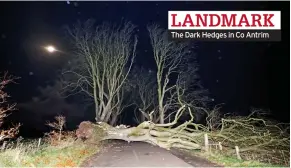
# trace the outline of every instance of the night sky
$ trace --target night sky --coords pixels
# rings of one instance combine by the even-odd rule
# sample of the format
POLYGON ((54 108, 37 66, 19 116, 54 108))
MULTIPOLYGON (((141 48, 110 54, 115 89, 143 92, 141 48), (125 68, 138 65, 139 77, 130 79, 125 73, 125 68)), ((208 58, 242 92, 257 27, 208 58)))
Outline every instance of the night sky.
MULTIPOLYGON (((245 115, 250 107, 270 109, 276 118, 289 123, 289 83, 290 33, 290 2, 191 2, 187 1, 173 2, 79 2, 0 2, 0 72, 8 71, 14 75, 22 78, 8 88, 12 101, 19 103, 28 102, 33 96, 38 96, 37 87, 42 86, 55 79, 58 69, 62 65, 65 55, 56 55, 52 56, 42 51, 41 47, 52 43, 64 51, 68 50, 65 35, 64 26, 71 26, 78 20, 84 21, 91 18, 95 19, 97 24, 106 21, 119 23, 123 18, 132 22, 138 26, 137 33, 139 37, 137 63, 149 68, 154 66, 152 56, 148 54, 151 48, 146 27, 150 22, 156 22, 166 29, 168 10, 278 10, 282 11, 282 42, 196 42, 197 47, 196 51, 200 68, 200 75, 204 87, 209 90, 210 94, 216 104, 224 103, 224 112, 237 112, 245 115)), ((14 119, 21 122, 25 125, 28 121, 31 127, 42 127, 33 123, 34 114, 21 111, 14 113, 14 119)), ((42 116, 41 107, 37 115, 42 116)), ((51 115, 55 115, 55 111, 51 111, 51 115)), ((82 120, 84 116, 80 115, 82 120)))

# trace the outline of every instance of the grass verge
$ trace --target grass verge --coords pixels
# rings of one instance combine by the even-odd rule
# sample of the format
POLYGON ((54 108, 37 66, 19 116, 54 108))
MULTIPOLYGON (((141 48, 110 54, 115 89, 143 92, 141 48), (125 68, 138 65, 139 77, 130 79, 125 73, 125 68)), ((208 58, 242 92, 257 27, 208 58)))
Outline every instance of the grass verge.
POLYGON ((199 151, 191 151, 191 155, 193 155, 199 157, 204 158, 208 160, 213 163, 226 167, 289 167, 287 166, 270 164, 252 160, 240 160, 235 157, 230 156, 226 156, 218 152, 210 153, 207 154, 207 153, 199 151))
POLYGON ((63 140, 56 145, 51 145, 47 143, 43 144, 37 149, 37 141, 30 141, 22 143, 22 145, 18 145, 13 147, 13 145, 4 151, 0 152, 0 167, 75 167, 79 166, 82 162, 92 155, 98 152, 101 148, 101 144, 86 144, 82 142, 69 139, 71 140, 63 140))

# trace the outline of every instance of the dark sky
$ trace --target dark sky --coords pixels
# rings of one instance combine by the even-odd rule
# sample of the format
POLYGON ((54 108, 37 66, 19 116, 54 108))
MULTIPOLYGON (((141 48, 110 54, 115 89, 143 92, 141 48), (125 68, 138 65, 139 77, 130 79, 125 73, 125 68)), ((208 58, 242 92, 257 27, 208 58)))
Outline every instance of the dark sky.
POLYGON ((22 78, 17 81, 19 84, 11 87, 9 91, 16 102, 24 102, 36 95, 36 87, 42 85, 55 77, 56 70, 61 64, 62 58, 48 56, 40 49, 42 45, 54 44, 66 51, 63 26, 75 24, 78 19, 82 21, 92 18, 98 23, 105 21, 120 22, 122 18, 131 21, 138 26, 139 31, 138 56, 138 61, 150 67, 152 62, 147 53, 150 49, 146 27, 148 23, 155 22, 167 29, 167 15, 169 10, 282 10, 282 42, 197 42, 197 53, 200 66, 200 75, 205 88, 209 90, 216 103, 225 103, 225 111, 229 112, 236 111, 244 114, 250 107, 269 108, 279 119, 289 121, 289 65, 290 9, 289 2, 200 2, 190 1, 170 2, 79 2, 0 2, 0 55, 1 71, 7 71, 22 78))

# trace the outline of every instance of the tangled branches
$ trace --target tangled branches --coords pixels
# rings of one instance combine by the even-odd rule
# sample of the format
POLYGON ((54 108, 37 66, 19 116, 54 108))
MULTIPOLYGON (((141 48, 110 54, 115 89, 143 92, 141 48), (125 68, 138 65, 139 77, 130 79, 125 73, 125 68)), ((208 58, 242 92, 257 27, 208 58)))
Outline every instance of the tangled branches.
MULTIPOLYGON (((210 133, 211 140, 218 142, 222 142, 222 145, 233 149, 234 146, 239 146, 242 157, 248 158, 250 154, 257 157, 258 160, 271 162, 272 161, 279 164, 287 164, 285 159, 283 160, 287 155, 289 159, 290 152, 289 151, 290 147, 289 126, 269 120, 262 115, 260 115, 254 111, 248 116, 231 116, 221 119, 221 124, 217 127, 221 128, 217 130, 210 133)), ((229 150, 229 154, 235 150, 229 150)))
MULTIPOLYGON (((178 120, 185 111, 191 109, 185 107, 187 106, 182 106, 176 113, 174 121, 170 123, 160 124, 156 124, 151 121, 146 121, 140 124, 136 127, 113 127, 105 123, 101 122, 96 125, 90 127, 93 128, 94 126, 95 131, 81 131, 81 125, 77 131, 78 132, 86 132, 90 134, 94 132, 105 132, 104 136, 102 140, 111 139, 117 139, 124 140, 129 142, 134 141, 141 141, 149 143, 167 149, 174 147, 186 149, 202 149, 203 132, 199 131, 201 126, 192 122, 194 118, 190 110, 190 113, 192 118, 188 121, 182 124, 177 126, 178 120)), ((91 135, 82 135, 82 137, 92 137, 91 135)))
MULTIPOLYGON (((15 77, 8 75, 8 73, 6 72, 0 80, 0 127, 3 125, 4 121, 4 119, 8 116, 11 111, 15 110, 16 103, 11 105, 7 104, 7 98, 11 97, 4 91, 4 90, 8 84, 12 83, 14 81, 15 77)), ((19 130, 20 124, 18 124, 6 130, 2 129, 0 129, 0 141, 2 141, 5 139, 13 138, 14 137, 18 134, 19 130)))
POLYGON ((55 122, 47 122, 46 126, 47 125, 50 127, 59 131, 59 141, 60 141, 62 137, 60 136, 62 136, 62 132, 66 122, 66 118, 64 116, 60 115, 59 115, 55 117, 55 122))
MULTIPOLYGON (((289 131, 289 127, 277 124, 273 121, 268 120, 261 115, 258 115, 254 113, 248 116, 230 116, 219 119, 214 115, 220 113, 216 107, 213 114, 207 118, 207 126, 193 123, 194 119, 194 116, 191 111, 191 108, 184 105, 176 112, 175 119, 171 122, 162 124, 156 124, 152 121, 144 121, 136 127, 114 127, 102 122, 93 125, 89 128, 95 129, 95 131, 82 131, 87 133, 81 137, 92 137, 86 134, 96 134, 96 132, 102 132, 102 140, 111 139, 117 139, 124 140, 129 142, 134 141, 143 141, 167 149, 175 148, 190 149, 190 150, 197 149, 203 150, 204 146, 204 134, 207 133, 210 141, 215 144, 219 142, 224 146, 225 154, 233 154, 235 146, 240 147, 241 156, 245 159, 252 159, 282 164, 289 164, 289 159, 283 159, 289 156, 289 144, 290 140, 288 132, 289 131), (178 121, 184 112, 189 112, 191 119, 179 125, 178 121), (219 122, 213 119, 221 120, 219 122)), ((80 127, 78 132, 82 132, 80 127)))
POLYGON ((53 146, 55 146, 66 143, 71 142, 73 142, 76 138, 76 133, 73 131, 65 131, 61 132, 61 136, 59 131, 54 130, 50 132, 45 134, 45 138, 44 141, 53 146), (59 138, 61 137, 61 142, 59 138))

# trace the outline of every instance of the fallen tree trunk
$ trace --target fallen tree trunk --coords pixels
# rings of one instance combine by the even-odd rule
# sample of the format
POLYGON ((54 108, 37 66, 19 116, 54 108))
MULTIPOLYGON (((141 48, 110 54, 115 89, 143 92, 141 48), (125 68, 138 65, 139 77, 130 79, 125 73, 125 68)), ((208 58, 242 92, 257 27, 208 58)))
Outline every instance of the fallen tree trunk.
POLYGON ((151 129, 145 128, 141 128, 139 125, 138 127, 124 128, 117 128, 113 127, 108 130, 107 129, 107 134, 103 139, 103 140, 108 139, 117 139, 124 140, 129 142, 134 141, 140 141, 147 142, 154 145, 167 149, 169 149, 172 147, 176 147, 188 149, 200 149, 201 145, 196 142, 195 141, 194 136, 200 136, 200 134, 196 134, 196 135, 189 133, 188 136, 184 134, 186 133, 181 134, 180 135, 178 131, 169 130, 169 131, 162 130, 158 131, 155 127, 151 129), (193 141, 190 140, 193 139, 193 141))
POLYGON ((220 124, 216 129, 210 130, 205 126, 193 123, 194 118, 189 107, 188 109, 191 119, 179 125, 177 124, 180 117, 185 110, 185 106, 182 106, 177 112, 173 122, 162 124, 156 124, 151 121, 146 121, 135 127, 127 127, 123 125, 114 127, 106 123, 102 122, 94 124, 90 122, 82 122, 79 127, 76 133, 79 138, 91 139, 93 142, 111 139, 117 139, 130 142, 135 141, 140 141, 149 143, 169 150, 173 147, 192 150, 195 149, 204 149, 204 134, 207 134, 211 144, 219 143, 224 146, 224 154, 229 155, 227 154, 233 155, 235 146, 239 147, 242 158, 247 159, 249 153, 258 153, 258 155, 265 159, 274 158, 274 156, 281 156, 277 164, 282 163, 286 164, 285 156, 289 156, 290 154, 289 150, 290 138, 286 132, 290 128, 283 129, 274 123, 260 118, 254 118, 251 116, 241 116, 222 118, 220 124))
MULTIPOLYGON (((174 122, 163 124, 156 124, 150 121, 146 121, 140 124, 136 127, 132 127, 128 128, 124 126, 120 126, 114 127, 102 122, 95 124, 91 127, 96 131, 89 131, 90 134, 94 133, 97 135, 102 135, 102 138, 99 140, 117 139, 127 141, 129 142, 134 141, 140 141, 149 143, 169 150, 172 147, 188 149, 201 149, 202 145, 203 133, 199 131, 200 132, 189 131, 188 125, 192 123, 193 119, 177 127, 170 128, 176 124, 183 111, 186 108, 183 106, 177 111, 174 122)), ((80 138, 87 138, 91 136, 85 135, 81 135, 80 131, 79 132, 79 137, 77 129, 77 136, 80 138)), ((79 126, 79 131, 81 128, 79 126)))

